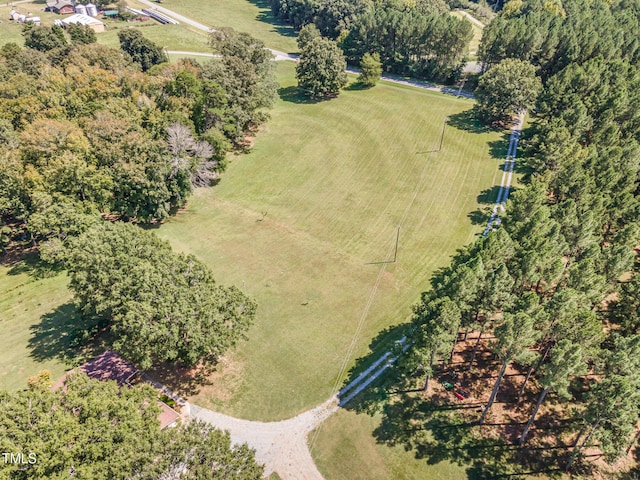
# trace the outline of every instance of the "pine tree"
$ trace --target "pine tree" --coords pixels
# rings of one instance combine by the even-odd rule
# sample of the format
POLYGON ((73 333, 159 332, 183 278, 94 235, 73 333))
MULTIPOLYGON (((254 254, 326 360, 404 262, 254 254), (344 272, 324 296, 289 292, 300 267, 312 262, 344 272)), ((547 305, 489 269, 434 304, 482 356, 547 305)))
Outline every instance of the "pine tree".
POLYGON ((447 297, 434 299, 424 293, 422 302, 415 306, 412 321, 414 326, 413 343, 410 355, 413 359, 408 361, 414 364, 421 363, 426 373, 424 389, 426 391, 433 373, 433 365, 436 357, 449 354, 456 337, 460 323, 461 313, 457 305, 447 297))
POLYGON ((519 445, 523 444, 530 429, 534 422, 540 407, 549 391, 554 391, 562 398, 566 398, 570 397, 568 389, 571 376, 577 375, 583 373, 586 368, 582 358, 582 350, 580 345, 574 344, 568 340, 560 340, 552 350, 550 362, 542 367, 542 374, 540 381, 543 388, 531 416, 522 433, 519 440, 519 445))
POLYGON ((515 314, 505 314, 502 324, 494 329, 494 334, 497 340, 492 346, 492 350, 502 361, 502 365, 489 399, 484 409, 479 422, 481 426, 484 422, 488 412, 493 404, 508 364, 515 360, 521 363, 527 363, 531 361, 534 354, 528 350, 536 341, 539 336, 539 332, 535 330, 534 321, 533 317, 524 312, 519 312, 515 314))

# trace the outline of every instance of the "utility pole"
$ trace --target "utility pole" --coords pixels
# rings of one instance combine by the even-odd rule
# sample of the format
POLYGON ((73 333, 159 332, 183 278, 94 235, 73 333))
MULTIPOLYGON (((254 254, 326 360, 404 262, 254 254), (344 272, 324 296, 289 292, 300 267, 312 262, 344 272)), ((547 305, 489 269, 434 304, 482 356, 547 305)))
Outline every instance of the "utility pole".
POLYGON ((440 144, 438 150, 436 151, 440 152, 442 150, 443 144, 444 135, 446 126, 448 121, 449 121, 449 117, 445 117, 444 119, 442 131, 440 140, 440 144))
POLYGON ((398 245, 400 230, 400 226, 398 226, 397 229, 396 243, 395 244, 394 258, 392 263, 396 263, 397 257, 398 245))
POLYGON ((466 81, 466 77, 463 77, 461 81, 461 82, 457 95, 457 97, 460 97, 462 90, 466 81))

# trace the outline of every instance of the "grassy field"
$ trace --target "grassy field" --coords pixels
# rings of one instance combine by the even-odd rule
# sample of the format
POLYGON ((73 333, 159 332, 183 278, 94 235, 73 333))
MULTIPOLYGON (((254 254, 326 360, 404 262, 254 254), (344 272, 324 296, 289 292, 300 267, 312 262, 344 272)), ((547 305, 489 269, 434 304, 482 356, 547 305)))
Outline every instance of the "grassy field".
POLYGON ((2 348, 0 352, 0 389, 12 390, 25 387, 27 377, 35 374, 44 369, 50 370, 55 380, 72 364, 72 359, 66 356, 65 350, 69 340, 62 331, 71 326, 66 323, 71 317, 72 308, 68 305, 70 294, 67 289, 67 276, 60 275, 49 278, 37 279, 25 271, 25 264, 21 264, 16 267, 0 267, 0 327, 2 331, 2 348))
POLYGON ((445 460, 434 465, 427 465, 427 459, 416 459, 412 452, 407 452, 402 445, 390 446, 377 443, 371 434, 380 425, 379 418, 344 410, 340 410, 325 422, 314 446, 312 453, 317 466, 327 480, 341 479, 358 480, 387 480, 392 479, 415 480, 447 480, 467 478, 466 468, 445 460))
POLYGON ((125 28, 137 28, 145 37, 159 45, 171 50, 202 52, 211 52, 210 48, 207 44, 207 38, 205 35, 189 29, 181 25, 161 25, 155 22, 150 21, 145 23, 121 22, 112 22, 108 30, 97 35, 98 41, 113 48, 119 48, 118 32, 125 28))
POLYGON ((275 19, 271 12, 268 0, 212 0, 205 2, 198 0, 164 0, 162 6, 209 26, 214 27, 224 26, 233 28, 238 31, 247 32, 266 43, 267 47, 286 52, 297 52, 297 47, 293 28, 275 19))
POLYGON ((500 134, 475 131, 464 113, 471 108, 471 101, 384 82, 370 90, 349 90, 329 102, 305 103, 294 87, 294 63, 278 63, 282 97, 250 154, 236 158, 216 188, 198 191, 185 210, 157 231, 178 250, 192 252, 208 264, 221 283, 238 285, 259 301, 259 314, 248 340, 227 358, 214 383, 192 397, 194 401, 244 418, 267 420, 283 419, 325 400, 331 392, 352 339, 360 321, 364 322, 348 364, 368 351, 368 342, 381 330, 405 320, 412 304, 427 286, 431 271, 445 264, 455 249, 470 241, 482 227, 473 225, 471 220, 484 221, 484 215, 478 212, 479 200, 489 203, 500 176, 499 166, 505 145, 500 134), (391 259, 397 226, 402 226, 397 263, 384 266, 369 263, 391 259), (428 153, 439 146, 444 117, 450 116, 441 153, 428 153))

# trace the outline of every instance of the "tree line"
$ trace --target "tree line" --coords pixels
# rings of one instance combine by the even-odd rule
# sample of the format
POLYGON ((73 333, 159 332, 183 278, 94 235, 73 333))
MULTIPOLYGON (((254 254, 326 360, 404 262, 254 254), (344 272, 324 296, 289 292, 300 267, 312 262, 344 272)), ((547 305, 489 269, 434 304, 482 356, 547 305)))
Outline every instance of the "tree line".
POLYGON ((530 62, 537 66, 542 79, 547 79, 573 63, 581 64, 588 60, 601 56, 610 60, 623 59, 635 65, 640 58, 640 5, 637 0, 592 1, 586 0, 553 1, 531 0, 513 0, 508 2, 500 13, 484 30, 479 52, 480 59, 490 66, 508 58, 515 58, 530 62))
POLYGON ((520 430, 518 444, 526 445, 540 408, 550 396, 565 403, 563 409, 547 411, 548 416, 571 416, 573 431, 555 440, 559 446, 567 442, 571 449, 563 469, 573 468, 589 446, 597 446, 609 463, 628 453, 637 437, 636 428, 640 413, 640 276, 637 253, 640 225, 639 79, 635 43, 631 38, 638 27, 627 2, 584 2, 578 0, 561 3, 510 1, 485 32, 480 50, 489 70, 480 78, 480 110, 490 120, 509 120, 512 115, 532 106, 533 125, 526 131, 519 160, 525 167, 524 185, 511 194, 500 228, 459 251, 448 266, 433 275, 431 290, 424 293, 412 312, 412 346, 401 367, 407 376, 422 372, 425 391, 431 378, 447 364, 458 340, 472 330, 479 332, 467 368, 473 368, 483 337, 492 336, 487 345, 500 363, 493 388, 478 422, 482 425, 488 417, 509 365, 519 365, 525 372, 513 404, 522 402, 524 391, 533 384, 538 393, 529 410, 529 420, 520 430), (505 97, 491 99, 494 89, 505 87, 505 97), (525 78, 528 85, 520 91, 517 79, 525 78))
POLYGON ((365 1, 350 2, 343 0, 315 1, 307 0, 272 0, 271 7, 277 17, 290 23, 298 30, 309 24, 315 24, 323 36, 337 41, 350 64, 359 65, 364 55, 378 53, 385 71, 435 80, 453 82, 460 74, 472 33, 471 24, 466 20, 452 16, 446 3, 436 0, 422 0, 415 2, 406 2, 387 0, 377 2, 365 1))

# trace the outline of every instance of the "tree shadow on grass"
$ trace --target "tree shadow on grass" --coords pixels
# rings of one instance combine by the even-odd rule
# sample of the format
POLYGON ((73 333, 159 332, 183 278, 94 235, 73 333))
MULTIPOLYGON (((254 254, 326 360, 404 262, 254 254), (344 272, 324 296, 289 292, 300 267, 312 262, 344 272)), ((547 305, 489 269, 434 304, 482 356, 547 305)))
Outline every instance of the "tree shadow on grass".
MULTIPOLYGON (((269 1, 265 0, 249 0, 252 4, 256 6, 260 11, 256 18, 258 21, 269 24, 273 27, 272 31, 286 37, 297 37, 295 29, 291 26, 275 17, 272 12, 269 1)), ((287 52, 291 54, 296 52, 287 52)))
POLYGON ((377 443, 392 446, 400 446, 409 452, 413 452, 416 459, 424 459, 430 466, 443 462, 449 462, 465 467, 468 479, 518 478, 537 473, 544 473, 549 478, 560 478, 562 472, 555 467, 558 455, 564 455, 564 447, 536 447, 529 451, 524 451, 518 446, 485 434, 478 427, 476 421, 469 421, 462 404, 453 404, 449 396, 433 395, 427 400, 420 394, 406 393, 385 404, 382 410, 382 421, 373 433, 377 443))
POLYGON ((283 101, 292 103, 301 104, 316 104, 328 100, 333 97, 321 98, 315 98, 306 96, 297 86, 290 86, 288 87, 283 87, 278 89, 278 93, 280 97, 283 101))
MULTIPOLYGON (((556 465, 561 465, 567 453, 567 447, 536 439, 522 449, 509 438, 502 437, 498 431, 521 431, 522 425, 516 420, 506 418, 504 423, 487 424, 478 428, 477 421, 480 409, 485 404, 476 399, 477 395, 464 378, 459 379, 466 390, 473 392, 471 399, 460 401, 440 384, 441 380, 449 380, 446 369, 436 373, 432 379, 428 398, 423 392, 424 372, 417 370, 410 372, 400 356, 397 362, 387 368, 382 375, 343 407, 357 413, 380 417, 380 423, 372 434, 378 444, 401 448, 431 465, 447 462, 463 466, 469 479, 520 478, 527 475, 543 473, 549 478, 559 478, 562 474, 556 465)), ((380 333, 370 344, 371 353, 357 360, 344 386, 357 378, 387 352, 393 357, 401 352, 404 345, 398 340, 409 331, 410 325, 404 324, 388 328, 380 333)), ((551 429, 555 433, 567 425, 547 425, 541 416, 540 426, 551 429)), ((515 383, 512 390, 517 391, 515 383)))
POLYGON ((484 124, 478 119, 474 108, 469 109, 455 114, 449 115, 447 124, 450 126, 463 131, 477 134, 495 131, 495 128, 484 124))
POLYGON ((348 83, 350 84, 343 89, 343 90, 348 91, 357 91, 368 90, 372 88, 371 86, 363 84, 364 83, 357 81, 353 81, 355 82, 348 83))
MULTIPOLYGON (((361 376, 368 377, 385 364, 387 359, 398 355, 401 351, 403 345, 400 341, 410 328, 410 324, 400 324, 395 326, 388 327, 377 334, 369 344, 370 352, 366 355, 357 359, 354 366, 350 369, 341 387, 343 389, 361 376), (387 354, 385 361, 381 362, 367 373, 369 369, 387 354)), ((404 388, 399 381, 398 375, 395 364, 388 365, 387 369, 366 388, 346 404, 345 408, 359 412, 372 413, 378 411, 386 400, 390 389, 400 391, 404 388)), ((344 398, 352 392, 345 391, 345 395, 340 396, 344 398)))
POLYGON ((194 396, 198 394, 203 387, 212 385, 213 383, 210 378, 217 366, 211 364, 207 364, 194 368, 188 368, 174 363, 165 362, 154 366, 146 371, 149 376, 166 386, 176 393, 182 396, 194 396))
POLYGON ((42 316, 40 323, 30 326, 31 336, 28 342, 31 357, 39 362, 56 359, 70 365, 78 365, 93 357, 99 349, 99 341, 94 340, 100 326, 87 324, 82 318, 72 303, 67 303, 42 316))
POLYGON ((63 269, 60 265, 53 265, 43 261, 40 258, 39 253, 35 252, 31 252, 24 256, 20 261, 13 263, 7 273, 10 275, 17 275, 26 274, 36 279, 49 278, 57 275, 61 273, 63 269))

